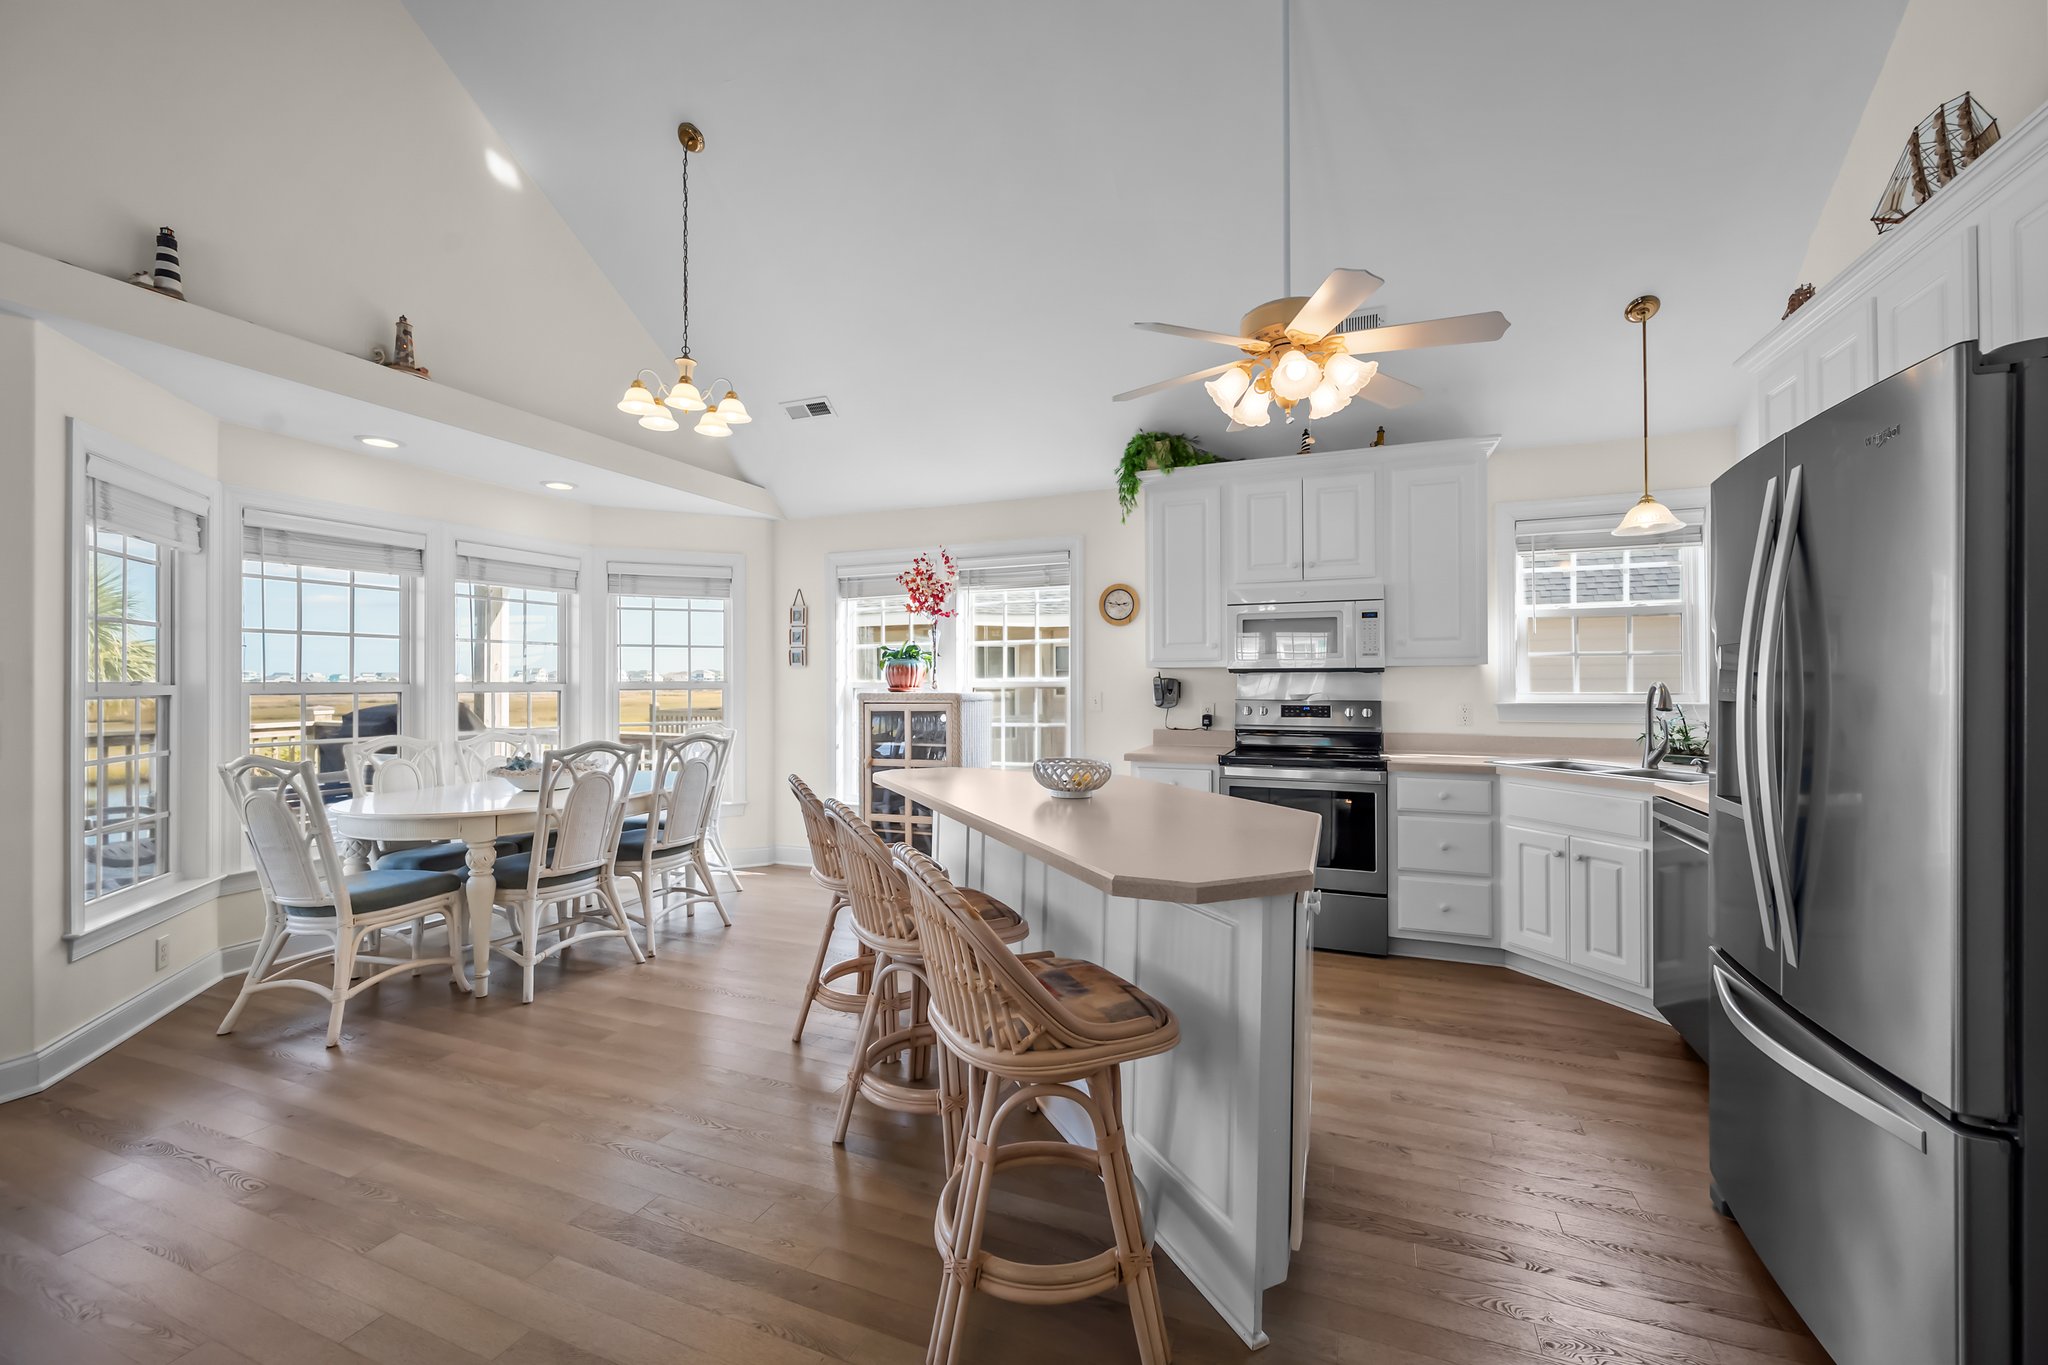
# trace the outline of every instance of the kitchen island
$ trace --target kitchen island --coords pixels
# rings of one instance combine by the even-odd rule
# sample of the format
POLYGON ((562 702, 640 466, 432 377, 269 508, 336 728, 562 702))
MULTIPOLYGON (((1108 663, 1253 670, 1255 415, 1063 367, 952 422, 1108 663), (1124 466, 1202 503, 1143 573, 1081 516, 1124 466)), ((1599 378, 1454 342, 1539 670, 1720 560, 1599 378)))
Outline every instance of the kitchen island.
MULTIPOLYGON (((1262 1291, 1286 1278, 1290 1250, 1298 1243, 1309 1112, 1312 891, 1320 822, 1314 814, 1131 779, 1114 780, 1087 800, 1054 799, 1027 772, 964 768, 892 771, 875 780, 937 813, 935 856, 959 883, 977 887, 1017 908, 1032 927, 1025 951, 1047 950, 1096 962, 1134 982, 1176 1012, 1183 1033, 1176 1049, 1126 1068, 1125 1118, 1150 1229, 1163 1249, 1249 1345, 1263 1346, 1262 1291)), ((1077 1107, 1051 1100, 1044 1112, 1068 1140, 1092 1146, 1092 1127, 1077 1107)))

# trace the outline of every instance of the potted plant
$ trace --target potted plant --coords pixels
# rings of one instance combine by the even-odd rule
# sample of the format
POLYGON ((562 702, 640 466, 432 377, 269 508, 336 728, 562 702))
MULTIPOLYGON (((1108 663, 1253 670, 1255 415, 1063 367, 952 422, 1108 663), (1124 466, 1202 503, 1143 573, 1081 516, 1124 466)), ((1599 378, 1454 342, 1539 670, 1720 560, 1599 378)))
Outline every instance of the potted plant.
POLYGON ((1687 718, 1682 708, 1674 705, 1673 710, 1675 717, 1667 731, 1669 745, 1665 761, 1687 766, 1705 768, 1709 754, 1709 738, 1705 724, 1695 724, 1687 718))
POLYGON ((1117 486, 1122 518, 1125 522, 1135 507, 1139 493, 1139 474, 1149 469, 1170 473, 1174 468, 1216 463, 1217 457, 1201 450, 1185 435, 1171 433, 1142 431, 1135 434, 1126 445, 1117 469, 1117 486))
MULTIPOLYGON (((927 664, 926 675, 930 686, 936 686, 938 622, 954 616, 953 595, 959 572, 948 551, 941 545, 935 558, 928 554, 918 554, 907 569, 897 576, 897 582, 904 588, 907 598, 907 613, 914 620, 926 621, 929 644, 923 647, 905 646, 918 651, 915 657, 927 664)), ((886 675, 892 659, 886 648, 882 655, 886 675)), ((892 681, 889 690, 911 690, 915 683, 899 687, 892 681)))
POLYGON ((883 645, 877 650, 883 678, 888 691, 900 692, 917 690, 923 685, 926 667, 934 658, 931 652, 915 640, 896 646, 883 645))

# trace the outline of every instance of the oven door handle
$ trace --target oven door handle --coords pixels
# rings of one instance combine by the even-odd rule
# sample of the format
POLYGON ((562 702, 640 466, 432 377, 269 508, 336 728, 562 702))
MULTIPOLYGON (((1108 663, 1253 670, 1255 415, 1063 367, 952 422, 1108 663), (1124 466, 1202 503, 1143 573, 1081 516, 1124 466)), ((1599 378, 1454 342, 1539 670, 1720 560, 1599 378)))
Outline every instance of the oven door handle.
POLYGON ((1387 775, 1383 772, 1359 772, 1337 773, 1327 770, 1222 766, 1220 771, 1223 778, 1248 779, 1302 786, 1313 786, 1331 790, 1370 787, 1384 787, 1387 775))

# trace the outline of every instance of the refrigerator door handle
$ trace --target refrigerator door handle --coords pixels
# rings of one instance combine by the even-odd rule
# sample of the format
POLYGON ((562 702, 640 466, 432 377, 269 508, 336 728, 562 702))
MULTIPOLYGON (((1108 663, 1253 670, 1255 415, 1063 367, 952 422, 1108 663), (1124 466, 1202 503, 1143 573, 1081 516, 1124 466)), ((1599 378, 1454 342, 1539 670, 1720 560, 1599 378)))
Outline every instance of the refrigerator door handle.
POLYGON ((1768 580, 1763 596, 1763 618, 1759 634, 1759 659, 1756 702, 1759 758, 1759 805, 1765 857, 1778 914, 1786 966, 1798 967, 1798 948, 1791 883, 1787 869, 1789 858, 1781 836, 1785 799, 1780 787, 1783 769, 1777 758, 1778 701, 1775 685, 1791 556, 1796 543, 1803 484, 1803 466, 1794 466, 1789 473, 1768 580))
POLYGON ((1760 818, 1756 801, 1752 747, 1753 735, 1755 622, 1776 520, 1777 477, 1773 476, 1766 485, 1750 571, 1745 591, 1738 652, 1734 722, 1734 757, 1738 794, 1747 827, 1745 841, 1765 949, 1776 951, 1773 927, 1773 904, 1766 878, 1763 852, 1759 845, 1760 818))
POLYGON ((1764 1026, 1744 1010, 1737 996, 1749 992, 1717 964, 1713 969, 1715 991, 1729 1020, 1746 1040, 1788 1074, 1919 1152, 1926 1153, 1928 1145, 1926 1129, 1798 1055, 1795 1050, 1770 1035, 1764 1026))

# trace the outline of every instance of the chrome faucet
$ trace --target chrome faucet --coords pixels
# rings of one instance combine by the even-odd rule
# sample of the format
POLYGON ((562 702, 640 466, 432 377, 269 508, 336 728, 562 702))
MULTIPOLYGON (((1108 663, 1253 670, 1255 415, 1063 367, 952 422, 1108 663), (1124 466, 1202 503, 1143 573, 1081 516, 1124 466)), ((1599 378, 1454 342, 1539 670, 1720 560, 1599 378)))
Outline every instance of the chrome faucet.
POLYGON ((1646 769, 1656 769, 1669 753, 1671 745, 1671 724, 1669 720, 1659 720, 1660 714, 1668 717, 1674 710, 1671 695, 1666 684, 1658 683, 1647 689, 1645 704, 1645 729, 1643 737, 1643 757, 1641 766, 1646 769))

